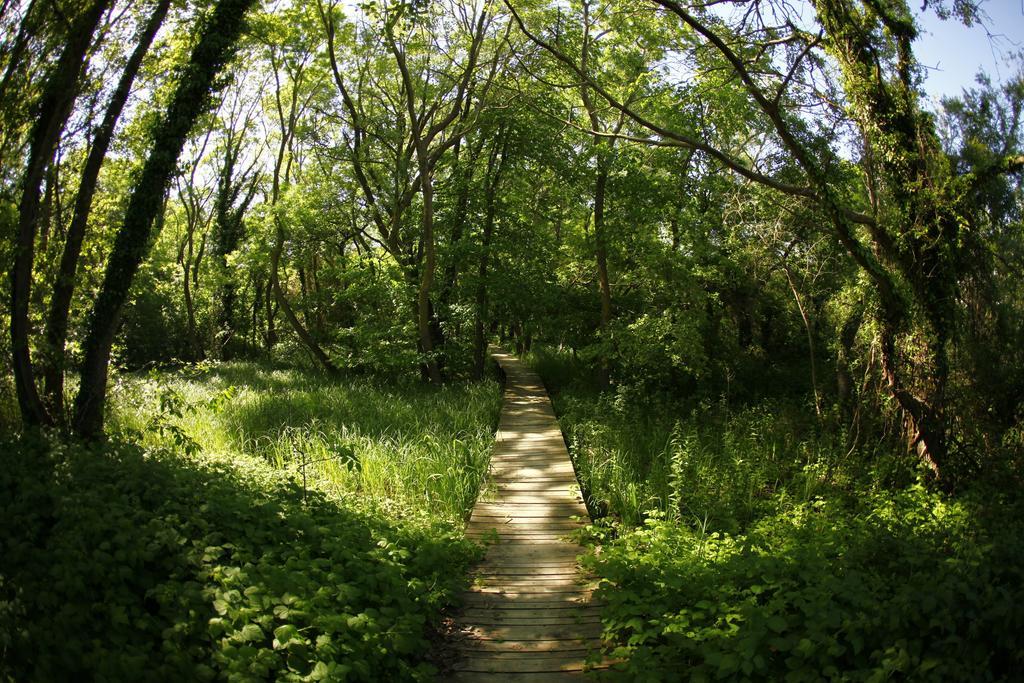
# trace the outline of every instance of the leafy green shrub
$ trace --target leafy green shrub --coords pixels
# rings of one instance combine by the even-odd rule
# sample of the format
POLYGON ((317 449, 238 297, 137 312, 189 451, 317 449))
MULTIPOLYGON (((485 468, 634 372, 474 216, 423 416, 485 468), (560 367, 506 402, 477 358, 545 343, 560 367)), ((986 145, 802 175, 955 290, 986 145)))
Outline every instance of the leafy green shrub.
POLYGON ((423 679, 432 671, 421 659, 428 648, 428 629, 454 594, 475 551, 454 525, 434 521, 427 513, 410 508, 401 510, 401 522, 391 521, 370 500, 331 497, 314 488, 306 497, 291 477, 251 457, 204 454, 200 460, 117 441, 98 447, 19 441, 0 445, 7 455, 0 476, 0 614, 0 678, 18 680, 338 680, 423 679))
POLYGON ((172 359, 194 359, 195 350, 191 347, 187 332, 188 327, 184 312, 177 302, 180 296, 181 276, 172 260, 165 254, 158 254, 156 258, 141 266, 137 282, 131 291, 131 297, 126 306, 114 351, 114 356, 118 364, 133 369, 166 362, 172 359))
POLYGON ((924 680, 1007 680, 1024 668, 1024 517, 1020 505, 950 501, 917 487, 898 493, 873 494, 854 507, 818 500, 763 519, 744 535, 701 533, 655 513, 638 529, 620 528, 614 541, 606 528, 600 532, 601 550, 585 562, 603 578, 598 594, 607 605, 602 614, 607 636, 621 644, 611 654, 624 660, 622 668, 632 681, 676 680, 684 670, 692 680, 880 681, 893 679, 924 680))
POLYGON ((618 320, 611 332, 607 352, 614 367, 617 384, 641 393, 647 393, 660 387, 677 386, 702 375, 705 371, 708 361, 701 332, 703 317, 693 311, 680 314, 667 310, 653 315, 644 313, 634 320, 618 320))

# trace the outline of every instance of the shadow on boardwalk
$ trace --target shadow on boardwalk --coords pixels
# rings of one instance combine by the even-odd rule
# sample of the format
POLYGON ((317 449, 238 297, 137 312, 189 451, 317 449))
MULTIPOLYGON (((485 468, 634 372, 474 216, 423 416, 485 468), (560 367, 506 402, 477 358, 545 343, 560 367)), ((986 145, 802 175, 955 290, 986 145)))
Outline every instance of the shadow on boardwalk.
POLYGON ((549 399, 539 377, 516 358, 495 348, 491 350, 506 376, 505 397, 489 471, 488 486, 474 508, 467 529, 467 537, 490 542, 486 557, 474 570, 474 583, 464 596, 464 608, 458 620, 457 658, 452 681, 550 681, 583 677, 589 655, 600 648, 599 605, 592 600, 593 581, 579 570, 576 559, 583 550, 565 537, 588 519, 569 457, 549 399))

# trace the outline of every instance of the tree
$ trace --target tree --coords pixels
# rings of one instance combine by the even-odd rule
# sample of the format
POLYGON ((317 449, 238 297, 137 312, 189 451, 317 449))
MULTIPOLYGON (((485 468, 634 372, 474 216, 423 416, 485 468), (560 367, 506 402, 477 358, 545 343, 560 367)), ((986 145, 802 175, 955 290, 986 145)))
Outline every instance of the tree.
POLYGON ((71 113, 93 35, 109 3, 105 0, 93 0, 75 18, 68 37, 68 41, 44 87, 31 137, 30 148, 22 183, 21 197, 19 202, 15 257, 11 272, 11 343, 16 391, 23 422, 28 426, 51 424, 52 419, 42 402, 35 382, 29 343, 29 309, 36 238, 40 215, 41 185, 47 168, 52 160, 63 129, 71 113))
POLYGON ((258 156, 254 156, 248 166, 239 169, 247 139, 255 118, 255 102, 246 104, 236 93, 223 134, 221 166, 218 175, 214 207, 213 246, 218 293, 216 330, 214 344, 215 354, 224 361, 231 356, 231 347, 236 331, 237 284, 228 264, 228 257, 238 250, 245 236, 245 215, 255 198, 259 185, 260 175, 257 171, 258 156))
POLYGON ((64 390, 65 352, 71 303, 75 285, 78 264, 101 168, 114 135, 115 130, 145 56, 170 7, 170 0, 157 0, 144 24, 140 28, 134 49, 124 67, 117 85, 109 100, 103 120, 95 132, 88 156, 81 172, 72 219, 68 228, 59 268, 54 284, 44 335, 44 343, 48 356, 44 371, 46 392, 53 416, 62 418, 64 413, 64 390))
MULTIPOLYGON (((950 462, 950 419, 948 414, 949 346, 956 334, 958 282, 972 268, 956 245, 972 237, 960 231, 957 216, 963 214, 962 189, 973 180, 952 175, 936 138, 933 118, 921 108, 911 43, 917 34, 909 11, 902 1, 823 0, 814 4, 820 29, 816 34, 799 28, 799 21, 774 5, 755 3, 760 11, 744 13, 732 26, 703 7, 692 8, 673 0, 655 0, 665 22, 674 20, 682 31, 669 46, 698 66, 730 70, 772 132, 774 143, 791 158, 800 174, 795 181, 749 167, 743 160, 676 127, 658 123, 649 112, 614 95, 595 74, 579 67, 563 50, 529 29, 517 13, 519 27, 615 108, 654 135, 636 142, 683 147, 708 155, 747 180, 816 204, 828 219, 832 235, 872 283, 877 303, 881 365, 889 393, 906 415, 910 443, 938 479, 950 462), (858 170, 864 183, 860 191, 851 191, 849 169, 833 142, 839 127, 850 122, 866 150, 858 170), (834 97, 817 88, 821 72, 832 64, 842 78, 842 91, 834 97), (812 126, 800 111, 812 106, 826 113, 812 126)), ((1003 172, 1020 170, 1019 162, 1004 158, 994 168, 1003 172)), ((601 130, 598 134, 621 138, 615 131, 601 130)))
POLYGON ((108 260, 102 286, 92 311, 81 374, 81 385, 76 399, 74 428, 82 436, 93 437, 102 432, 110 354, 120 316, 134 276, 152 244, 154 222, 163 205, 163 198, 188 134, 196 120, 208 107, 213 94, 219 86, 215 78, 232 55, 244 25, 244 17, 254 0, 219 0, 203 25, 188 62, 181 70, 167 109, 154 128, 151 150, 131 194, 123 223, 115 239, 113 250, 108 260))
POLYGON ((374 43, 373 35, 367 36, 355 67, 354 83, 359 90, 353 91, 337 54, 338 21, 335 4, 318 4, 326 36, 333 77, 346 115, 345 148, 379 241, 402 267, 410 288, 415 290, 413 307, 425 377, 435 384, 442 381, 438 355, 443 341, 437 337, 432 296, 437 266, 437 240, 434 231, 435 173, 443 157, 462 139, 488 101, 487 93, 503 54, 490 1, 475 7, 452 2, 446 15, 433 8, 420 15, 410 15, 406 7, 376 9, 383 46, 374 43), (405 216, 418 194, 420 201, 419 231, 413 236, 405 228, 405 216), (386 156, 395 173, 390 178, 375 169, 376 155, 386 156), (445 55, 450 61, 446 69, 433 65, 433 54, 445 55), (492 43, 486 62, 480 60, 486 40, 492 43), (384 79, 367 77, 383 70, 384 79), (481 63, 488 65, 481 74, 481 63))
MULTIPOLYGON (((302 43, 284 48, 270 41, 268 48, 275 87, 274 96, 274 111, 278 128, 278 145, 271 177, 270 206, 274 228, 275 241, 270 257, 270 287, 278 304, 286 319, 300 341, 318 363, 328 372, 335 373, 337 368, 328 355, 312 336, 306 326, 300 321, 281 284, 281 261, 286 241, 285 224, 278 208, 282 198, 282 190, 291 183, 293 159, 292 151, 299 120, 308 106, 314 93, 303 93, 314 51, 311 47, 302 43), (286 90, 285 77, 290 85, 290 90, 286 90)), ((291 35, 293 40, 299 36, 291 35)))

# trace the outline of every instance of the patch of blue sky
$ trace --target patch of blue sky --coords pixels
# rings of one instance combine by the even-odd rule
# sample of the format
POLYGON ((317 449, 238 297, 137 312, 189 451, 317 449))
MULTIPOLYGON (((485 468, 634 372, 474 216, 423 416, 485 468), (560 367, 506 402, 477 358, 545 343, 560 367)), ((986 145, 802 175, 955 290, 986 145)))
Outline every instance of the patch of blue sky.
POLYGON ((1024 48, 1024 0, 988 0, 981 3, 982 21, 968 28, 956 19, 942 20, 930 9, 916 11, 921 33, 914 46, 916 56, 925 69, 924 89, 935 107, 943 97, 954 97, 975 86, 977 73, 984 71, 996 85, 1013 77, 1021 69, 1021 61, 1014 61, 1024 48))

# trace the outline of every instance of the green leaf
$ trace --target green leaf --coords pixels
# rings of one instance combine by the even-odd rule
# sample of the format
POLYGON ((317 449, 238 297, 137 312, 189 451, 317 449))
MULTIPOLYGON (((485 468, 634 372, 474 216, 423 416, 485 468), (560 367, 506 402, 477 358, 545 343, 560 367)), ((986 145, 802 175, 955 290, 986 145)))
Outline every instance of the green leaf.
POLYGON ((261 628, 256 624, 251 623, 244 625, 240 632, 240 636, 243 642, 252 642, 260 640, 264 638, 264 634, 261 628))
POLYGON ((297 627, 291 624, 287 624, 277 627, 274 631, 274 641, 273 646, 275 649, 286 646, 291 640, 301 638, 297 627))
POLYGON ((787 622, 785 618, 779 615, 773 615, 767 619, 767 625, 774 633, 781 633, 787 629, 787 622))

